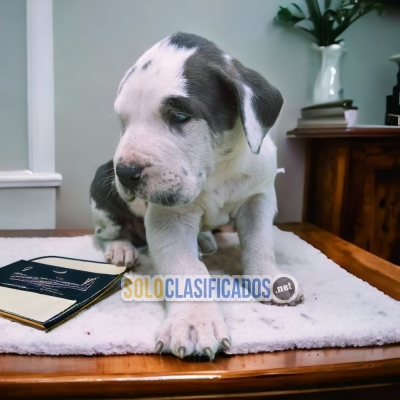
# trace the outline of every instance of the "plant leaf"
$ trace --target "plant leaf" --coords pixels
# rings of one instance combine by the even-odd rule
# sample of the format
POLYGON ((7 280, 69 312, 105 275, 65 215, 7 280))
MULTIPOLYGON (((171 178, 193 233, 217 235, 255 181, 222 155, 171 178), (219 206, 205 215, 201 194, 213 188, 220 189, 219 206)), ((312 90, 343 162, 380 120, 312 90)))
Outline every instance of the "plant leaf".
POLYGON ((293 3, 291 5, 297 9, 303 18, 304 20, 306 17, 303 11, 302 10, 297 4, 293 3))
POLYGON ((360 2, 356 3, 351 11, 346 10, 342 10, 347 12, 341 15, 345 17, 341 22, 337 21, 338 25, 332 32, 332 39, 337 40, 338 36, 339 36, 351 25, 357 20, 371 11, 376 9, 379 15, 382 13, 384 6, 381 2, 376 3, 372 3, 363 1, 358 1, 360 2))
POLYGON ((308 9, 309 14, 309 18, 313 23, 316 31, 316 35, 315 35, 318 41, 318 44, 321 46, 325 45, 324 34, 322 23, 322 18, 321 13, 318 2, 317 0, 306 0, 306 2, 308 9))
POLYGON ((383 3, 379 2, 380 3, 376 3, 375 2, 374 7, 377 11, 379 16, 382 15, 383 12, 385 8, 385 5, 383 3))
POLYGON ((312 22, 308 19, 304 19, 304 20, 295 25, 296 28, 301 30, 305 32, 308 36, 310 36, 313 41, 318 45, 319 45, 318 36, 314 26, 312 22))
POLYGON ((289 9, 284 7, 280 7, 280 9, 277 14, 277 17, 278 19, 287 23, 294 24, 302 20, 304 18, 300 18, 292 14, 292 13, 289 9))
POLYGON ((325 0, 325 11, 329 9, 330 9, 331 5, 331 0, 325 0))
POLYGON ((337 13, 334 11, 330 9, 328 9, 324 14, 322 20, 322 24, 324 29, 324 33, 325 41, 327 45, 332 43, 334 38, 332 38, 332 36, 333 26, 335 22, 337 17, 337 13))
POLYGON ((313 32, 313 31, 308 30, 307 28, 301 27, 297 27, 297 28, 302 30, 312 37, 314 42, 318 45, 319 45, 318 38, 313 32))
POLYGON ((335 3, 330 0, 324 0, 324 12, 322 15, 318 0, 304 0, 308 10, 308 17, 303 11, 301 7, 294 3, 291 4, 292 10, 287 7, 280 6, 276 18, 305 32, 312 37, 315 42, 320 46, 326 46, 332 44, 339 43, 344 39, 337 39, 344 31, 358 19, 367 14, 373 10, 377 11, 378 15, 381 15, 384 9, 384 5, 381 1, 363 0, 335 0, 335 3))

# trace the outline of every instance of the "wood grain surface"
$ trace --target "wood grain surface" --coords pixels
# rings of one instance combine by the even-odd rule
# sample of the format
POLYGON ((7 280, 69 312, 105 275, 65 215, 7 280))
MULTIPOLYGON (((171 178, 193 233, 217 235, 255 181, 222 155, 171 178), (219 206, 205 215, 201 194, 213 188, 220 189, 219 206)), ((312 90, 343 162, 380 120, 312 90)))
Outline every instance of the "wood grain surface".
MULTIPOLYGON (((326 136, 321 129, 321 135, 316 135, 315 132, 305 130, 304 134, 295 137, 306 137, 306 168, 305 175, 303 221, 312 223, 323 229, 336 235, 378 256, 400 266, 400 135, 388 136, 378 134, 380 130, 376 134, 364 136, 360 135, 344 136, 340 134, 326 136)), ((367 128, 369 133, 374 128, 367 128)))
POLYGON ((318 249, 328 257, 352 274, 366 281, 395 299, 400 301, 400 267, 378 257, 350 243, 345 241, 334 235, 311 224, 305 223, 290 223, 278 225, 280 229, 294 233, 318 249))
MULTIPOLYGON (((237 398, 292 398, 311 399, 318 398, 331 399, 340 394, 341 399, 353 398, 394 397, 400 392, 400 345, 387 345, 378 347, 310 350, 296 350, 234 356, 218 355, 213 363, 198 357, 188 357, 183 360, 167 355, 88 356, 25 356, 9 354, 0 355, 0 397, 21 398, 45 397, 50 398, 72 397, 119 398, 183 398, 188 399, 225 398, 233 396, 237 398)), ((310 224, 279 224, 280 229, 293 232, 324 253, 348 271, 368 281, 394 297, 400 299, 400 276, 395 266, 310 224)), ((37 232, 29 231, 29 236, 69 236, 89 233, 86 231, 68 231, 43 231, 37 232)), ((7 231, 0 231, 0 236, 9 236, 7 231)))
POLYGON ((371 127, 338 128, 298 128, 287 132, 288 137, 311 138, 319 137, 324 138, 330 138, 334 137, 338 138, 343 137, 357 137, 374 138, 395 137, 400 138, 400 127, 389 127, 383 126, 375 127, 371 126, 371 127))

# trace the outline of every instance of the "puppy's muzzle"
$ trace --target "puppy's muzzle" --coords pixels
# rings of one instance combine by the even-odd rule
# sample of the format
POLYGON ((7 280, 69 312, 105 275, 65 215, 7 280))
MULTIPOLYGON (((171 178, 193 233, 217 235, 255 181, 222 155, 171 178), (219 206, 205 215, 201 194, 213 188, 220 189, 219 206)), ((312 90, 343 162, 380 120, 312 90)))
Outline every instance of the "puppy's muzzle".
POLYGON ((116 167, 116 174, 120 182, 124 187, 128 189, 133 190, 137 187, 140 182, 142 174, 144 167, 139 165, 127 166, 119 163, 116 167))

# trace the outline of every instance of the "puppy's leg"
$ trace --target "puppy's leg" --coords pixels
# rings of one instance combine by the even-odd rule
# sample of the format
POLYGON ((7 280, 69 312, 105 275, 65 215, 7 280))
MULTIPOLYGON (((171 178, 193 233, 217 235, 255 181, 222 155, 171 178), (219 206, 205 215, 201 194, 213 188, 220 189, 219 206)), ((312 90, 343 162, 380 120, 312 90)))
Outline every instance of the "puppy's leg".
POLYGON ((128 267, 132 267, 138 263, 138 252, 135 245, 146 245, 143 218, 134 215, 127 205, 118 194, 115 186, 114 167, 113 162, 109 161, 98 168, 90 188, 91 202, 90 202, 93 221, 95 228, 95 233, 101 244, 105 252, 105 258, 107 262, 120 266, 124 265, 128 267))
MULTIPOLYGON (((269 275, 272 277, 280 273, 275 262, 273 228, 273 219, 277 210, 275 189, 272 184, 265 193, 255 195, 240 208, 235 219, 236 224, 242 248, 242 262, 245 275, 269 275)), ((297 298, 289 305, 294 305, 298 303, 303 302, 304 298, 303 292, 299 286, 299 292, 297 298)))
POLYGON ((139 254, 136 248, 132 243, 130 230, 125 226, 117 223, 113 217, 113 215, 97 207, 95 201, 91 198, 91 207, 93 220, 95 228, 95 234, 103 248, 106 262, 114 264, 118 266, 123 266, 132 267, 138 264, 139 260, 139 254))
POLYGON ((203 255, 211 255, 215 253, 217 249, 217 244, 215 239, 213 235, 210 231, 205 231, 207 232, 200 232, 197 237, 198 243, 203 255))
MULTIPOLYGON (((101 244, 105 253, 105 258, 107 262, 120 266, 124 266, 131 267, 136 266, 139 262, 139 253, 135 246, 133 245, 135 234, 131 227, 127 227, 128 220, 123 225, 119 225, 106 211, 95 207, 95 202, 92 200, 91 205, 93 220, 95 228, 95 233, 101 244)), ((200 250, 202 255, 212 255, 217 249, 217 244, 211 232, 200 232, 197 239, 200 250)), ((129 216, 129 220, 135 217, 129 216)))
MULTIPOLYGON (((193 354, 205 354, 212 359, 219 348, 228 348, 230 344, 230 335, 219 306, 216 302, 212 301, 197 302, 193 301, 167 302, 167 316, 159 328, 156 343, 156 351, 170 352, 182 358, 186 355, 193 354)), ((186 214, 181 214, 150 203, 145 219, 147 231, 147 238, 152 258, 160 275, 199 275, 210 276, 204 264, 198 260, 197 238, 200 215, 186 214)))
MULTIPOLYGON (((135 246, 141 246, 146 245, 146 234, 142 216, 134 215, 132 211, 119 195, 115 186, 114 165, 112 159, 110 161, 100 166, 97 170, 91 185, 90 192, 91 198, 90 203, 93 221, 95 228, 95 233, 101 244, 105 252, 105 258, 107 262, 120 266, 124 265, 130 267, 138 264, 138 252, 135 246)), ((198 244, 203 254, 211 254, 215 252, 217 248, 216 241, 210 232, 200 232, 198 238, 198 244)), ((137 198, 134 202, 141 213, 145 212, 146 206, 144 202, 137 198)))

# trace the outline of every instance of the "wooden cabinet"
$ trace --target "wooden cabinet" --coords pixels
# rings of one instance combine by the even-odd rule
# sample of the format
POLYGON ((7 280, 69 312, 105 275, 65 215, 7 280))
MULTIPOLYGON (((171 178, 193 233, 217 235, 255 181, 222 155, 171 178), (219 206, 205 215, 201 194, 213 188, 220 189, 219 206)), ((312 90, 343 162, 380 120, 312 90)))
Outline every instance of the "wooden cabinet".
POLYGON ((312 223, 370 252, 395 264, 400 265, 400 128, 370 128, 328 129, 314 130, 298 129, 287 133, 289 137, 307 139, 306 175, 304 199, 303 221, 312 223))

